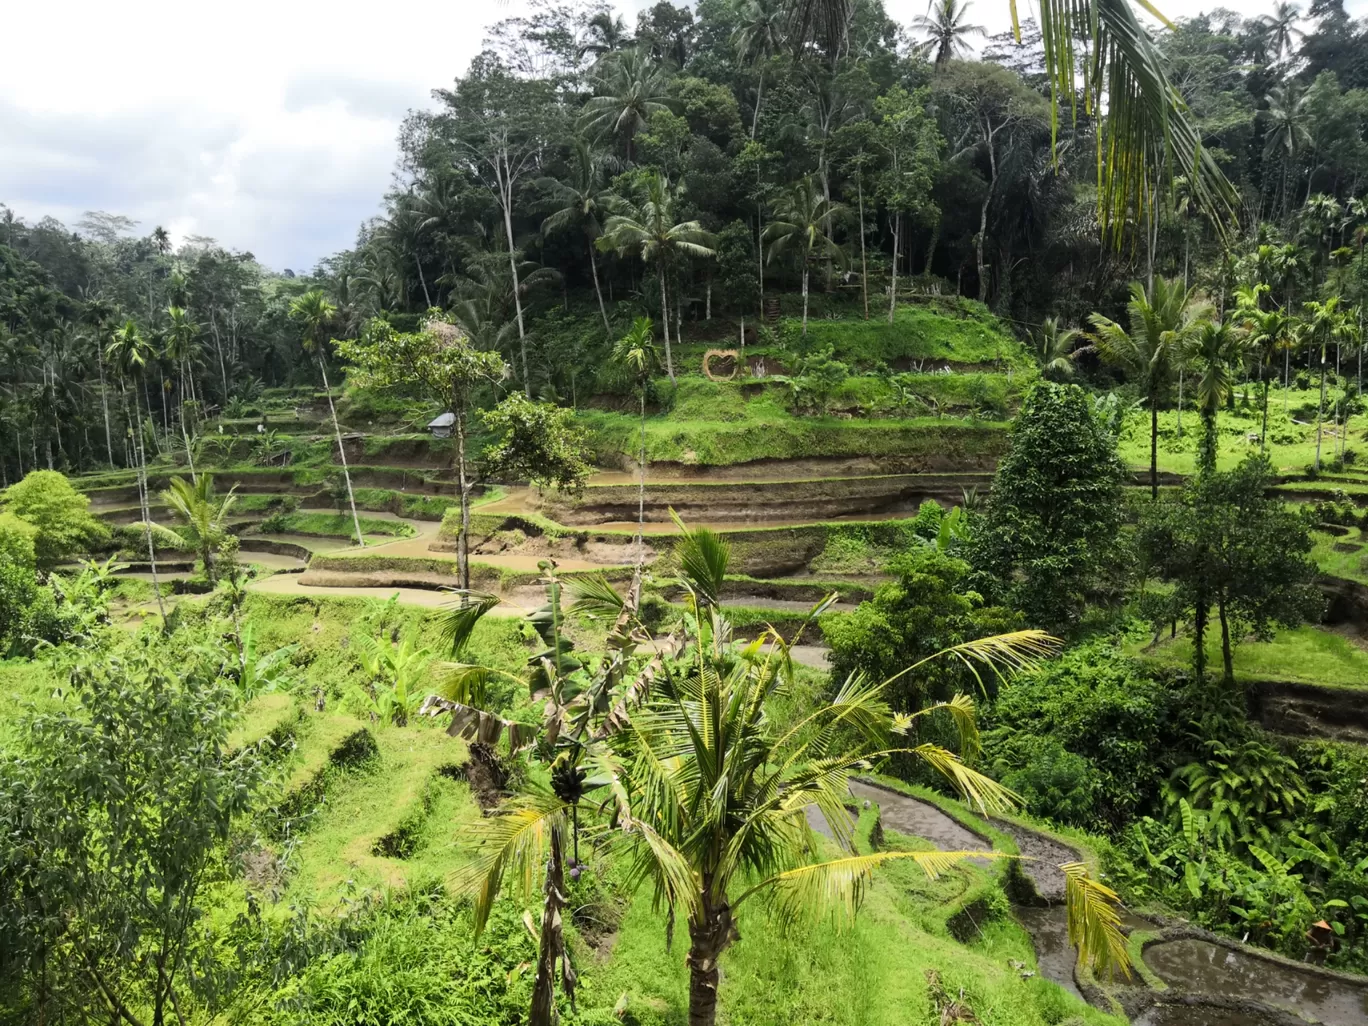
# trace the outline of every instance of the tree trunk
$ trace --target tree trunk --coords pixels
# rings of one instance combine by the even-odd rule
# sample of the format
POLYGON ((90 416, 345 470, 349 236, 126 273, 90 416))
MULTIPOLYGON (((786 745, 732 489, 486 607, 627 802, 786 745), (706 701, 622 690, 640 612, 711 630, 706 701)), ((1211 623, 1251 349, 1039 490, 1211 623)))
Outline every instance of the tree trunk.
POLYGON ((611 337, 611 329, 599 280, 594 252, 594 247, 591 240, 589 250, 591 269, 595 290, 605 328, 606 335, 611 337))
POLYGON ((1235 682, 1233 667, 1233 657, 1229 622, 1224 598, 1220 598, 1217 603, 1222 638, 1223 682, 1228 686, 1233 686, 1235 682))
POLYGON ((354 495, 339 425, 326 373, 326 366, 320 342, 318 357, 321 375, 333 425, 340 463, 344 476, 349 505, 351 510, 358 547, 364 547, 365 543, 361 529, 354 499, 354 495))
POLYGON ((890 299, 888 317, 888 324, 894 324, 897 296, 897 275, 900 237, 901 214, 895 214, 893 222, 893 254, 891 270, 890 299))
POLYGON ((415 264, 417 268, 421 286, 425 297, 425 310, 431 308, 433 304, 427 287, 422 267, 421 260, 415 251, 415 264))
POLYGON ((753 115, 750 138, 753 141, 756 137, 763 95, 764 74, 763 69, 760 73, 758 81, 756 103, 753 115))
POLYGON ((112 449, 112 439, 107 394, 107 388, 101 348, 97 339, 96 348, 104 426, 106 438, 106 448, 107 458, 112 468, 114 461, 112 449))
POLYGON ((1158 412, 1157 407, 1158 403, 1157 396, 1152 395, 1150 399, 1151 411, 1151 449, 1150 472, 1152 499, 1157 500, 1158 479, 1157 460, 1158 412))
POLYGON ((638 501, 637 563, 639 569, 644 564, 644 504, 646 473, 646 432, 645 379, 641 383, 640 408, 640 451, 638 472, 639 478, 638 501))
POLYGON ((984 256, 984 247, 986 235, 986 221, 996 182, 996 159, 991 135, 987 138, 990 163, 990 176, 989 187, 981 207, 980 216, 980 228, 976 241, 976 257, 979 280, 978 301, 986 303, 988 286, 984 256))
POLYGON ((861 260, 862 274, 862 294, 864 319, 869 320, 868 278, 866 252, 865 227, 865 219, 862 188, 862 175, 857 178, 857 184, 859 215, 861 260))
POLYGON ((1183 438, 1182 423, 1183 402, 1184 390, 1184 369, 1180 364, 1179 371, 1178 396, 1177 415, 1177 434, 1179 439, 1183 438))
POLYGON ((1206 666, 1205 638, 1209 615, 1209 608, 1204 588, 1199 587, 1195 604, 1194 615, 1194 669, 1199 682, 1204 681, 1206 666))
POLYGON ((691 946, 686 960, 690 971, 689 1012, 688 1026, 714 1026, 716 1019, 718 985, 720 980, 718 961, 722 953, 740 937, 732 918, 730 906, 724 901, 715 904, 705 889, 701 911, 697 919, 691 918, 689 924, 691 946))
POLYGON ((1321 463, 1322 431, 1323 425, 1323 409, 1326 397, 1326 353, 1323 345, 1321 355, 1320 395, 1317 413, 1316 436, 1316 450, 1314 466, 1316 471, 1320 471, 1321 463))
POLYGON ((765 316, 764 301, 764 275, 763 222, 762 209, 757 204, 757 243, 758 265, 758 324, 763 325, 765 316))
POLYGON ((141 418, 135 390, 134 395, 138 437, 136 450, 138 454, 138 489, 153 586, 157 601, 160 615, 164 624, 166 616, 164 602, 160 591, 154 544, 152 539, 145 452, 142 436, 141 418))
POLYGON ((665 348, 667 374, 674 383, 675 377, 673 366, 670 336, 668 303, 667 299, 665 267, 662 261, 658 266, 658 271, 662 316, 663 333, 665 348))
POLYGON ((805 261, 802 276, 802 295, 803 305, 802 328, 802 335, 805 340, 807 334, 809 294, 809 267, 805 261))
POLYGON ((501 191, 500 199, 503 210, 509 256, 509 260, 520 346, 525 396, 531 398, 529 367, 524 320, 516 262, 515 245, 511 221, 512 183, 505 179, 500 181, 501 191))
POLYGON ((459 398, 452 402, 457 439, 458 484, 460 507, 460 530, 457 555, 459 587, 462 591, 461 604, 463 608, 469 604, 469 564, 468 549, 470 525, 470 492, 467 474, 465 406, 459 398))
POLYGON ((529 1016, 529 1026, 553 1026, 557 1019, 554 1002, 555 967, 558 958, 562 966, 562 982, 573 1009, 575 978, 564 944, 562 924, 562 913, 566 904, 561 829, 553 827, 551 834, 550 853, 543 890, 544 900, 539 942, 537 967, 529 1016))
POLYGON ((1260 439, 1260 446, 1261 452, 1266 451, 1266 442, 1268 419, 1269 391, 1269 381, 1265 377, 1262 382, 1262 423, 1260 439))

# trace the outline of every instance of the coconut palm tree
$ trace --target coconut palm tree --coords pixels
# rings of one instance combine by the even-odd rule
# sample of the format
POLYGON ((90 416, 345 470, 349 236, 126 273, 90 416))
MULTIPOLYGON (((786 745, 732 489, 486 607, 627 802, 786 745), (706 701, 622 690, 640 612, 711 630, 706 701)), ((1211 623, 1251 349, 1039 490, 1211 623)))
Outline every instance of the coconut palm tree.
POLYGON ((775 201, 774 218, 766 228, 763 238, 770 243, 769 260, 786 253, 795 253, 801 268, 803 309, 802 332, 806 337, 808 323, 810 270, 813 263, 824 258, 844 262, 844 252, 828 235, 832 219, 844 211, 844 206, 830 201, 823 196, 813 179, 808 178, 796 183, 775 201))
MULTIPOLYGON (((972 700, 962 695, 910 715, 893 713, 884 696, 889 682, 874 685, 857 674, 847 680, 832 699, 793 727, 779 728, 767 715, 770 700, 790 686, 790 648, 775 631, 762 638, 769 648, 735 646, 718 602, 729 561, 727 542, 709 531, 685 529, 677 552, 687 603, 685 648, 680 660, 663 662, 643 702, 630 706, 605 737, 595 776, 607 780, 618 857, 627 856, 635 878, 652 884, 657 902, 686 920, 689 936, 689 1026, 712 1026, 716 1018, 720 956, 739 939, 739 915, 755 901, 772 899, 786 919, 836 908, 853 914, 874 868, 893 859, 912 859, 933 877, 971 854, 966 852, 875 853, 812 863, 814 845, 805 812, 819 810, 846 851, 852 848, 846 782, 858 769, 897 752, 911 754, 944 775, 967 800, 984 812, 1010 806, 1011 793, 967 766, 949 749, 929 743, 910 746, 903 740, 919 721, 942 715, 958 726, 961 750, 974 751, 977 738, 972 700)), ((1087 958, 1124 965, 1124 940, 1115 928, 1114 894, 1069 868, 1074 910, 1087 958)), ((939 655, 993 668, 1025 667, 1053 648, 1053 640, 1038 632, 1026 631, 958 646, 939 655)))
POLYGON ((1040 329, 1032 334, 1033 344, 1032 354, 1035 358, 1043 376, 1056 380, 1070 377, 1074 374, 1075 366, 1072 355, 1074 346, 1083 333, 1078 329, 1062 329, 1054 316, 1043 319, 1040 329))
POLYGON ((1326 399, 1327 375, 1327 351, 1330 343, 1352 338, 1357 329, 1354 322, 1340 307, 1340 296, 1334 296, 1322 302, 1312 301, 1304 303, 1306 329, 1311 346, 1319 345, 1320 359, 1320 394, 1317 412, 1315 470, 1320 471, 1323 430, 1323 416, 1326 399))
POLYGON ((130 420, 127 409, 127 383, 142 375, 149 360, 155 358, 155 351, 132 319, 127 319, 122 327, 113 332, 105 354, 119 380, 125 408, 125 424, 136 425, 132 454, 138 468, 138 490, 149 562, 160 614, 165 620, 165 609, 161 594, 152 533, 146 467, 144 435, 136 387, 133 391, 135 416, 130 420))
POLYGON ((1289 208, 1288 176, 1290 168, 1305 147, 1311 144, 1312 117, 1308 94, 1293 81, 1272 87, 1265 98, 1268 107, 1262 112, 1269 124, 1263 152, 1265 160, 1280 156, 1282 161, 1281 198, 1283 217, 1286 218, 1289 208))
POLYGON ((1259 20, 1266 28, 1268 45, 1275 57, 1280 59, 1292 50, 1297 40, 1305 34, 1296 26, 1301 16, 1301 9, 1296 3, 1286 2, 1275 3, 1272 13, 1263 15, 1259 20))
POLYGON ((313 289, 299 296, 290 305, 290 317, 301 322, 303 329, 302 345, 305 351, 314 355, 317 359, 334 429, 335 439, 352 515, 356 542, 359 548, 365 545, 356 508, 355 499, 338 420, 326 372, 326 362, 323 339, 327 331, 328 325, 337 310, 320 289, 313 289))
POLYGON ((87 298, 81 313, 81 321, 88 327, 88 338, 92 342, 96 357, 100 386, 100 393, 106 441, 106 451, 108 459, 113 466, 112 433, 110 423, 107 387, 105 372, 105 356, 104 351, 114 313, 113 305, 99 296, 87 298))
POLYGON ((1293 343, 1294 321, 1280 308, 1262 310, 1261 298, 1269 293, 1269 285, 1261 283, 1251 288, 1237 289, 1236 319, 1246 333, 1249 347, 1257 356, 1262 395, 1261 399, 1262 421, 1260 436, 1260 449, 1265 450, 1267 444, 1269 391, 1273 362, 1279 352, 1288 353, 1293 343))
POLYGON ((588 244, 592 278, 606 333, 611 330, 597 271, 595 242, 602 233, 605 216, 613 209, 616 196, 604 189, 603 162, 582 138, 576 138, 573 143, 570 181, 544 180, 550 194, 550 201, 558 207, 541 225, 544 236, 569 228, 577 229, 583 233, 588 244))
POLYGON ((621 137, 625 143, 628 162, 634 160, 634 140, 636 135, 646 127, 655 112, 673 110, 677 104, 668 91, 669 74, 660 62, 651 60, 640 48, 621 52, 607 62, 603 71, 595 80, 595 95, 584 103, 580 119, 580 127, 587 131, 621 137))
POLYGON ((758 69, 756 98, 749 138, 755 139, 763 100, 766 62, 782 49, 786 16, 780 0, 743 0, 737 6, 738 23, 731 36, 731 42, 741 62, 758 69))
POLYGON ((1183 336, 1179 344, 1184 360, 1194 371, 1194 388, 1203 429, 1198 461, 1199 473, 1208 473, 1215 470, 1218 448, 1217 419, 1220 406, 1232 394, 1236 380, 1243 370, 1250 351, 1250 346, 1246 336, 1229 323, 1206 319, 1199 323, 1196 330, 1183 336))
POLYGON ((229 535, 227 519, 236 499, 236 485, 224 496, 216 495, 212 473, 203 473, 192 484, 179 476, 171 478, 168 488, 162 492, 162 499, 180 526, 179 530, 160 528, 160 533, 178 548, 194 551, 200 559, 205 577, 211 580, 215 577, 214 554, 229 535))
POLYGON ((180 421, 192 480, 197 479, 186 419, 187 394, 191 403, 194 398, 193 374, 192 367, 199 354, 200 348, 197 339, 200 329, 183 307, 171 306, 167 308, 168 324, 165 333, 166 343, 165 356, 176 366, 179 378, 180 406, 180 421))
POLYGON ((591 53, 595 56, 596 62, 608 55, 624 49, 628 44, 631 38, 624 19, 607 11, 600 11, 587 21, 583 38, 579 46, 578 53, 581 59, 591 53))
MULTIPOLYGON (((1097 149, 1099 219, 1105 235, 1120 243, 1130 218, 1151 216, 1155 167, 1161 167, 1189 177, 1200 209, 1218 226, 1234 224, 1238 197, 1187 115, 1186 103, 1168 78, 1164 59, 1131 0, 1043 0, 1039 20, 1052 105, 1056 113, 1066 104, 1102 114, 1099 129, 1102 143, 1097 149)), ((790 17, 790 43, 795 54, 815 39, 833 53, 843 52, 856 5, 855 0, 784 0, 790 17)), ((1018 0, 1007 0, 1016 25, 1018 0)), ((1155 11, 1146 1, 1140 5, 1155 11)))
POLYGON ((1100 314, 1091 315, 1093 347, 1104 361, 1120 367, 1136 382, 1150 407, 1151 419, 1151 449, 1150 472, 1152 497, 1157 499, 1158 487, 1157 451, 1158 427, 1158 409, 1173 372, 1185 349, 1186 339, 1197 331, 1203 321, 1211 317, 1212 309, 1207 302, 1196 299, 1196 288, 1184 289, 1179 282, 1158 278, 1148 296, 1140 282, 1133 283, 1128 307, 1129 331, 1100 314))
POLYGON ((649 317, 638 317, 627 334, 615 344, 612 354, 612 362, 631 372, 636 379, 640 398, 640 433, 638 530, 637 535, 638 567, 644 562, 644 503, 646 472, 646 388, 651 368, 658 363, 654 346, 652 321, 649 317))
POLYGON ((922 52, 928 55, 934 54, 934 63, 939 69, 953 59, 966 56, 972 49, 968 39, 972 36, 983 36, 986 30, 980 25, 966 23, 967 12, 974 4, 957 0, 937 0, 927 15, 920 15, 913 19, 912 26, 915 31, 926 33, 928 37, 922 44, 922 52))
POLYGON ((687 258, 709 258, 714 255, 712 234, 703 229, 699 221, 676 222, 676 211, 684 195, 684 186, 672 187, 663 174, 656 173, 647 178, 645 198, 640 206, 623 205, 622 212, 613 214, 605 224, 604 233, 597 244, 600 248, 639 255, 644 262, 657 265, 667 375, 675 381, 669 330, 670 307, 667 290, 667 270, 687 258))

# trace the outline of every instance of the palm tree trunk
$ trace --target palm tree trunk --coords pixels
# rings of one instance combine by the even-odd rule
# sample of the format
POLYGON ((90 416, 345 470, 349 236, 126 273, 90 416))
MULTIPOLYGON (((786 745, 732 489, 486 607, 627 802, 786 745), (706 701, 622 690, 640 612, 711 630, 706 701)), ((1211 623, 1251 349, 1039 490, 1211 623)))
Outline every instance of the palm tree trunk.
POLYGON ((758 81, 756 103, 753 115, 750 138, 753 141, 756 137, 763 96, 764 74, 763 70, 761 70, 758 81))
POLYGON ((1152 499, 1157 500, 1158 479, 1157 460, 1158 412, 1157 397, 1152 395, 1150 399, 1151 411, 1151 452, 1150 471, 1152 499))
POLYGON ((644 504, 646 473, 646 436, 645 379, 641 383, 640 406, 640 449, 638 473, 639 479, 638 502, 637 563, 639 569, 644 563, 644 504))
POLYGON ((556 1019, 554 1000, 555 967, 558 958, 562 965, 562 981, 573 1008, 575 975, 570 966, 564 943, 562 924, 562 912, 566 905, 561 830, 553 827, 551 834, 550 853, 543 890, 544 900, 538 952, 538 961, 529 1016, 529 1026, 554 1026, 556 1019))
POLYGON ((661 303, 663 334, 665 349, 667 374, 674 383, 675 377, 672 360, 672 354, 670 338, 668 300, 667 300, 665 268, 663 262, 658 262, 658 273, 661 303))
POLYGON ((525 397, 531 398, 530 378, 524 319, 516 261, 514 237, 511 221, 512 191, 512 181, 506 181, 507 175, 501 175, 501 205, 503 210, 516 315, 519 337, 525 397))
POLYGON ((109 413, 106 382, 102 352, 97 340, 96 349, 100 383, 101 397, 106 443, 107 458, 112 468, 114 461, 112 447, 112 437, 109 413))
POLYGON ((358 547, 364 547, 364 537, 361 530, 355 503, 353 489, 339 425, 326 373, 326 367, 320 344, 318 352, 320 371, 334 429, 340 464, 343 472, 358 547))
POLYGON ((1194 640, 1194 665, 1195 673, 1199 683, 1205 680, 1206 658, 1205 639, 1209 617, 1209 605, 1204 587, 1199 586, 1194 606, 1194 622, 1193 626, 1194 640))
POLYGON ((686 960, 690 971, 689 1010, 688 1026, 716 1026, 717 992, 720 977, 718 962, 721 955, 739 936, 732 918, 730 907, 724 902, 715 905, 705 889, 701 910, 697 918, 690 917, 689 926, 691 946, 686 960))
POLYGON ((1269 380, 1265 377, 1262 381, 1262 422, 1260 440, 1260 448, 1261 452, 1266 451, 1266 442, 1268 419, 1269 393, 1269 380))
POLYGON ((468 555, 470 524, 470 491, 467 477, 465 405, 457 399, 452 401, 457 439, 458 486, 460 505, 460 530, 457 555, 459 586, 462 592, 460 605, 464 608, 469 604, 469 559, 468 555))
POLYGON ((888 317, 888 324, 894 324, 897 296, 897 276, 900 236, 901 214, 895 214, 893 222, 893 255, 891 267, 890 299, 888 317))
POLYGON ((860 240, 862 275, 862 294, 864 317, 865 321, 869 319, 868 277, 866 255, 865 222, 862 187, 862 173, 857 179, 857 186, 859 213, 860 240))
MULTIPOLYGON (((150 508, 144 444, 142 440, 141 417, 138 411, 137 421, 138 425, 138 485, 140 502, 153 586, 161 618, 165 621, 166 613, 163 599, 160 590, 154 545, 151 531, 150 508)), ((135 390, 135 411, 137 411, 137 399, 135 390)))
POLYGON ((1177 436, 1181 439, 1183 435, 1182 426, 1183 399, 1184 391, 1184 369, 1180 364, 1179 371, 1178 396, 1177 415, 1177 436))
POLYGON ((589 250, 592 278, 605 329, 606 335, 611 335, 611 329, 598 276, 593 244, 591 239, 589 250))
POLYGON ((802 298, 803 302, 802 335, 805 340, 807 333, 809 299, 809 266, 805 260, 802 277, 802 298))
POLYGON ((424 309, 430 309, 433 305, 431 299, 426 283, 420 258, 415 251, 415 264, 417 268, 421 286, 424 294, 426 307, 424 309))
POLYGON ((1326 398, 1326 370, 1327 364, 1325 351, 1323 345, 1321 356, 1320 394, 1317 412, 1317 440, 1314 466, 1316 471, 1320 471, 1321 463, 1322 432, 1323 426, 1323 410, 1326 398))
POLYGON ((1218 598, 1217 603, 1222 638, 1223 682, 1228 686, 1233 686, 1235 682, 1233 670, 1233 657, 1229 622, 1227 614, 1225 598, 1218 598))

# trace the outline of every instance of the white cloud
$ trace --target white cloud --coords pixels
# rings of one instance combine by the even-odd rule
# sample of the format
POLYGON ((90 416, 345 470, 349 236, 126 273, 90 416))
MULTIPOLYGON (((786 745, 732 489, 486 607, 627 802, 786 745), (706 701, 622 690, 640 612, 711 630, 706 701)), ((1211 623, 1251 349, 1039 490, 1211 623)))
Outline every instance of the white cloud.
MULTIPOLYGON (((0 199, 30 221, 49 214, 73 224, 86 209, 101 209, 134 217, 144 232, 161 223, 176 235, 202 234, 254 253, 268 266, 307 269, 322 257, 352 244, 359 223, 378 212, 394 166, 396 132, 407 109, 429 105, 431 89, 448 85, 478 50, 488 23, 521 13, 523 0, 420 0, 396 6, 346 0, 240 0, 234 3, 188 4, 180 0, 88 0, 22 4, 16 1, 5 10, 6 59, 0 63, 0 199)), ((1006 0, 977 0, 973 15, 996 32, 1008 24, 1006 0)), ((926 0, 888 0, 889 13, 905 23, 926 9, 926 0)), ((650 0, 617 0, 630 25, 650 0)), ((1271 5, 1253 0, 1228 0, 1226 5, 1253 13, 1271 5)))

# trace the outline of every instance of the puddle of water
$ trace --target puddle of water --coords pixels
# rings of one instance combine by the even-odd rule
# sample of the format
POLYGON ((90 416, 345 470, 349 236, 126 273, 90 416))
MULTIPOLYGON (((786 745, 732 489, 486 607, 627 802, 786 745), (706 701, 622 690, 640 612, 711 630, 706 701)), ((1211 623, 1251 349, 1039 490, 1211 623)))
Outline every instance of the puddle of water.
POLYGON ((1148 946, 1143 959, 1157 975, 1175 989, 1237 1000, 1254 1001, 1286 1009, 1304 1017, 1333 1026, 1361 1026, 1368 1021, 1368 987, 1337 981, 1206 941, 1194 939, 1182 939, 1148 946))
POLYGON ((1208 1005, 1161 1004, 1151 1007, 1133 1022, 1133 1026, 1269 1026, 1269 1021, 1266 1017, 1251 1013, 1228 1010, 1208 1005))
POLYGON ((1014 909, 1015 917, 1031 936, 1037 957, 1037 969, 1042 977, 1061 986, 1076 996, 1083 997, 1074 979, 1074 968, 1077 961, 1077 952, 1068 942, 1067 913, 1062 906, 1025 906, 1014 909))

